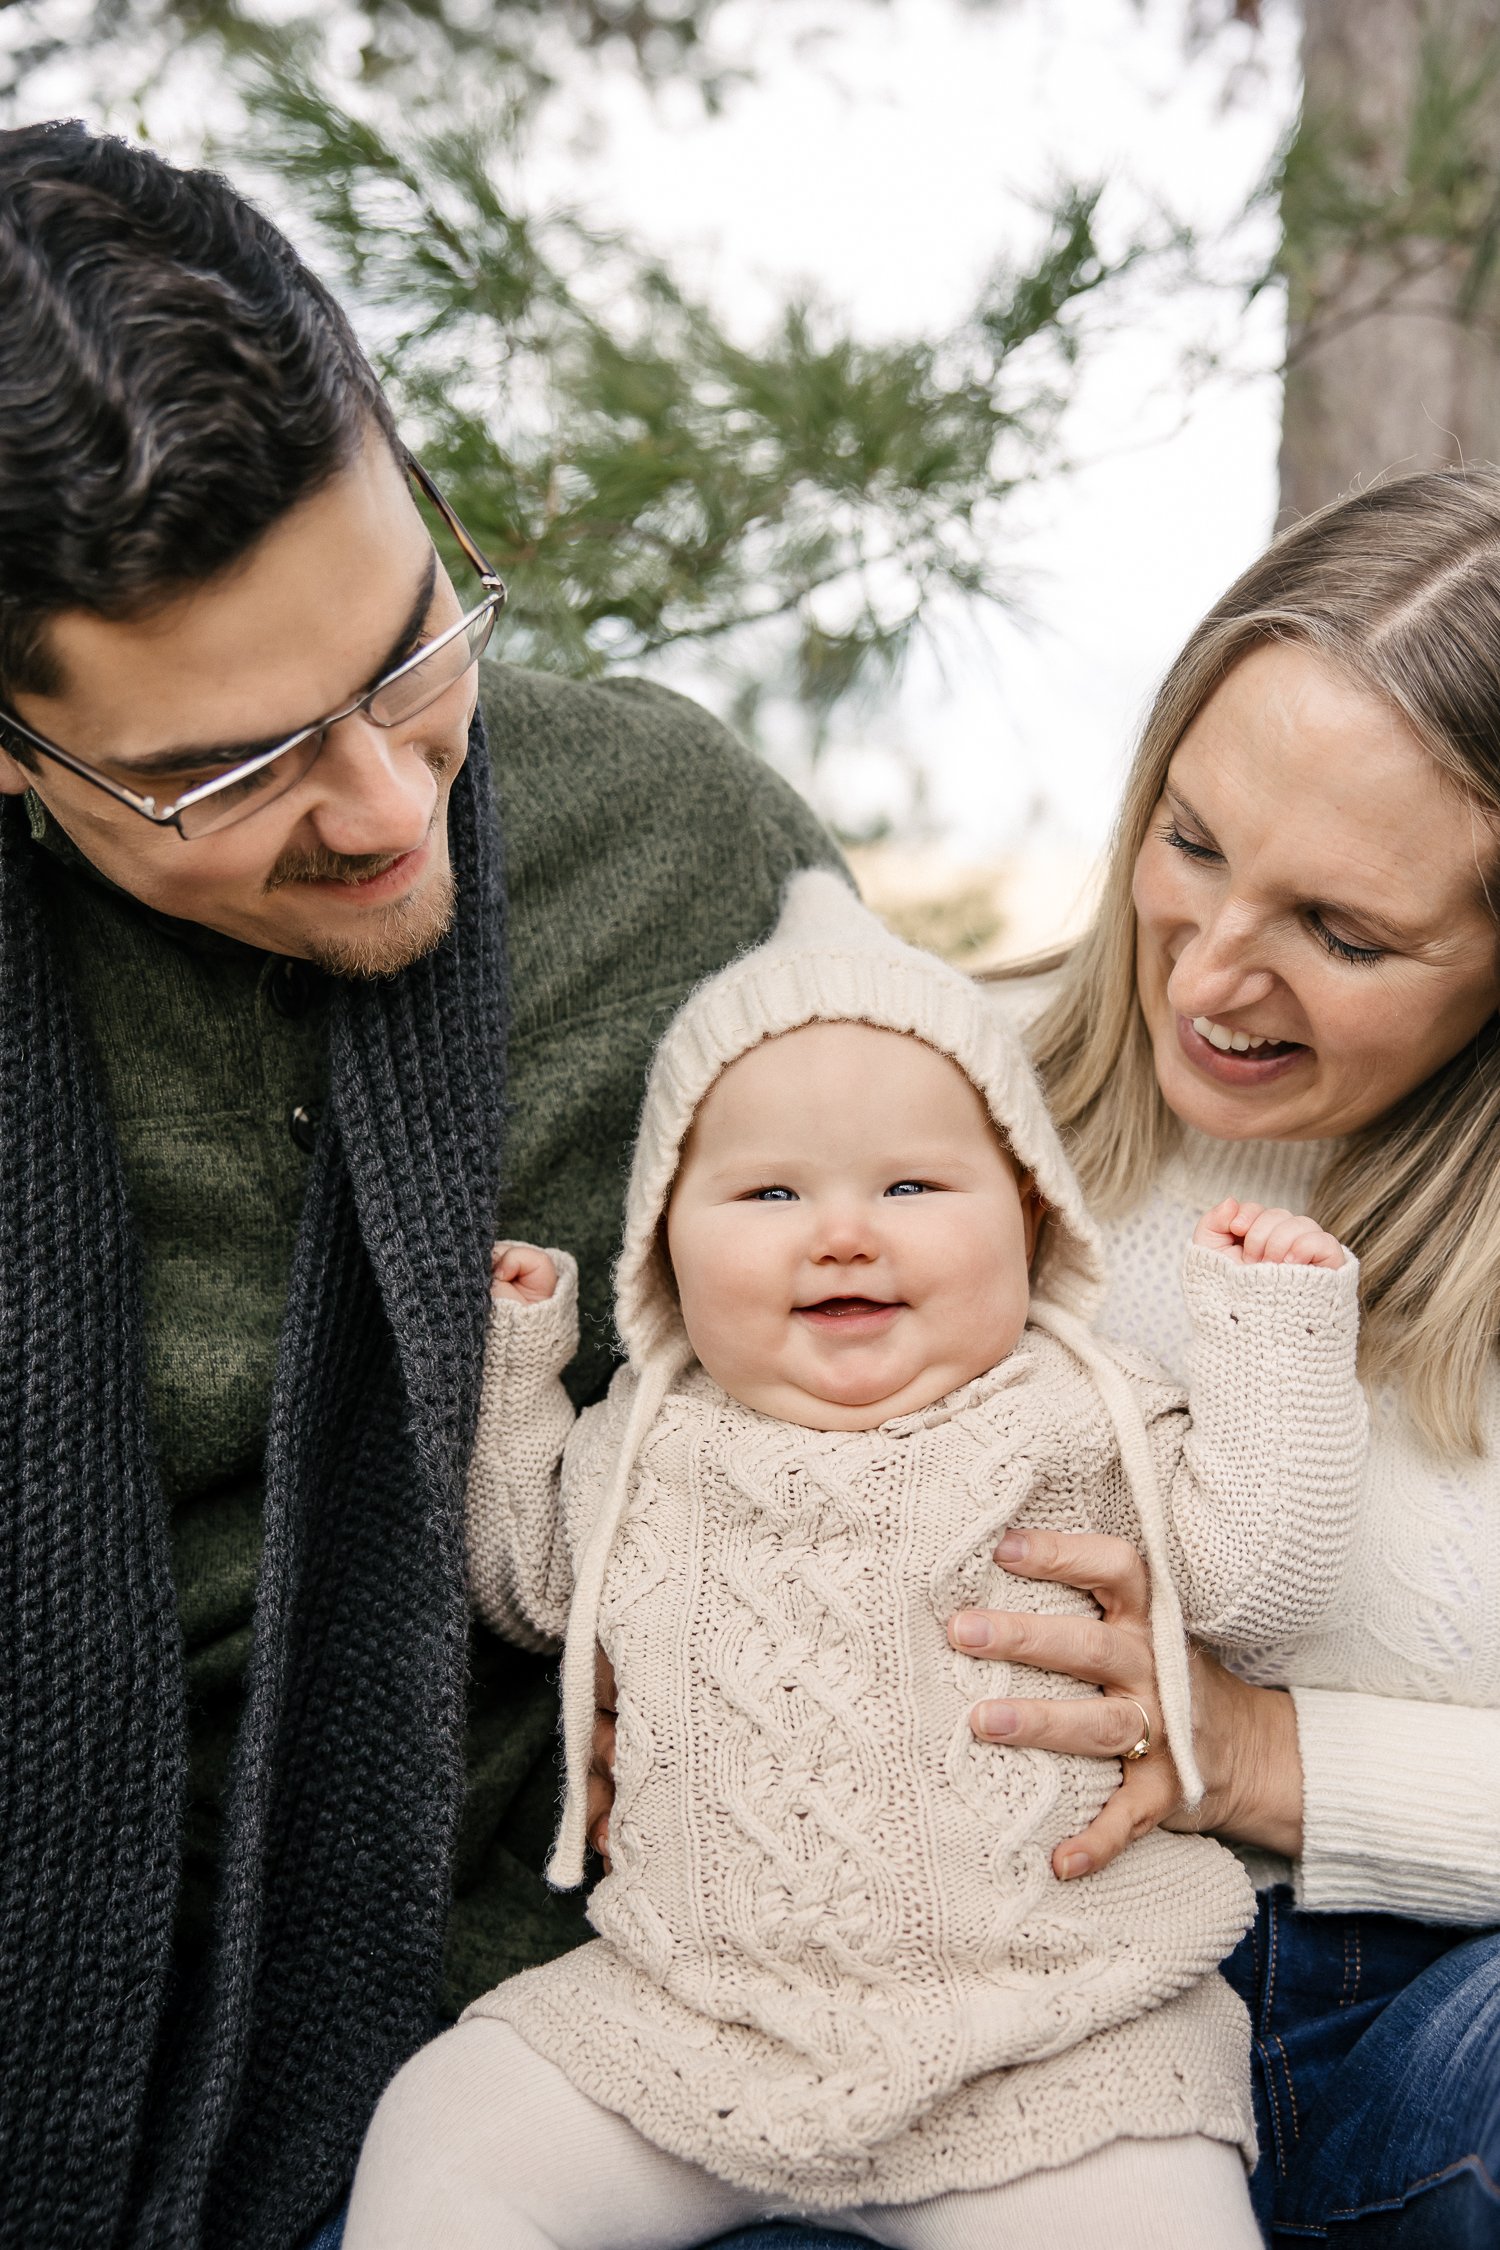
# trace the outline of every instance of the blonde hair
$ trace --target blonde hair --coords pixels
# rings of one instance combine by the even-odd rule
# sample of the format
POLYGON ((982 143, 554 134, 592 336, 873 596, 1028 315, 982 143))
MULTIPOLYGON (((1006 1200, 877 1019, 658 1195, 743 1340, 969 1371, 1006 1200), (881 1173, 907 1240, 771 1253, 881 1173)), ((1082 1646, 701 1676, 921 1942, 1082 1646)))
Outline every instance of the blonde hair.
MULTIPOLYGON (((1132 874, 1177 745, 1231 669, 1255 647, 1282 640, 1314 650, 1393 707, 1487 821, 1500 816, 1500 470, 1411 474, 1325 508, 1280 536, 1203 619, 1167 675, 1145 726, 1114 834, 1100 906, 1088 934, 1070 950, 999 973, 1013 975, 1060 967, 1060 988, 1031 1033, 1032 1052, 1087 1192, 1103 1213, 1127 1208, 1173 1148, 1180 1130, 1161 1096, 1136 988, 1132 874)), ((1437 1448, 1449 1454, 1480 1449, 1480 1391, 1500 1325, 1500 1026, 1492 1015, 1479 1035, 1387 1113, 1341 1142, 1315 1187, 1314 1214, 1360 1255, 1366 1378, 1400 1377, 1412 1415, 1437 1448)))

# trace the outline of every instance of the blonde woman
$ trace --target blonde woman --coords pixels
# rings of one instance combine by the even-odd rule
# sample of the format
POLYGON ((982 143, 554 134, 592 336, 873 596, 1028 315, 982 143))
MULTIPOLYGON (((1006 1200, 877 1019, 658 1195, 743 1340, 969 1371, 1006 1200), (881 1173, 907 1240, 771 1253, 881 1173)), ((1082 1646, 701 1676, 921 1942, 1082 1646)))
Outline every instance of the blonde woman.
MULTIPOLYGON (((1054 1110, 1109 1237, 1113 1286, 1101 1326, 1183 1372, 1187 1339, 1176 1275, 1196 1213, 1225 1193, 1309 1210, 1359 1252, 1374 1433, 1361 1528, 1338 1608, 1322 1630, 1224 1669, 1206 1650, 1196 1660, 1198 1755, 1209 1786, 1203 1822, 1242 1849, 1262 1889, 1258 1925, 1226 1966, 1252 2013, 1262 2156, 1251 2187, 1267 2241, 1326 2240, 1346 2250, 1500 2245, 1500 1008, 1500 472, 1408 476, 1323 511, 1280 538, 1197 629, 1161 689, 1129 781, 1103 900, 1090 935, 1039 977, 997 985, 997 1002, 1024 1009, 1054 1110)), ((1129 1697, 1157 1717, 1144 1568, 1132 1548, 1107 1538, 1035 1535, 998 1557, 1012 1573, 1091 1589, 1101 1620, 971 1611, 951 1621, 954 1643, 997 1661, 997 1690, 972 1716, 980 1737, 1111 1758, 1127 1749, 1129 1697), (1107 1696, 1058 1702, 1006 1696, 1006 1662, 1018 1659, 1104 1688, 1107 1696)), ((1080 1881, 1178 1808, 1171 1762, 1155 1752, 1132 1764, 1100 1818, 1055 1855, 1059 1875, 1080 1881)))

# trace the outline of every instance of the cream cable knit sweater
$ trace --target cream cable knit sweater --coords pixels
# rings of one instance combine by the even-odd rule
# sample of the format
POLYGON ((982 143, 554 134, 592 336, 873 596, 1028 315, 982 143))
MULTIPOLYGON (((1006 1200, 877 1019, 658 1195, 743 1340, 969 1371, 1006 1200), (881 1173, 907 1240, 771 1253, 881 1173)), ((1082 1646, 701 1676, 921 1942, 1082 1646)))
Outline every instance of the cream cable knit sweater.
MULTIPOLYGON (((1394 1385, 1376 1395, 1363 1487, 1352 1544, 1330 1614, 1317 1632, 1230 1656, 1237 1671, 1293 1692, 1304 1771, 1304 1850, 1295 1866, 1267 1855, 1244 1855, 1257 1883, 1291 1880, 1300 1903, 1310 1909, 1384 1912, 1477 1927, 1500 1923, 1500 1362, 1493 1359, 1483 1404, 1484 1453, 1455 1461, 1438 1457, 1412 1422, 1394 1385)), ((1306 1210, 1327 1143, 1222 1142, 1188 1131, 1177 1154, 1133 1211, 1101 1226, 1108 1272, 1107 1296, 1095 1322, 1102 1334, 1149 1355, 1180 1378, 1188 1371, 1190 1336, 1176 1275, 1196 1218, 1226 1195, 1306 1210)), ((1001 981, 984 989, 1004 1022, 1024 1025, 1046 1001, 1052 979, 1001 981)))
MULTIPOLYGON (((1059 1676, 977 1663, 949 1650, 942 1623, 956 1606, 1001 1598, 1047 1611, 1088 1609, 1071 1591, 1001 1579, 989 1551, 1008 1522, 1136 1533, 1113 1427, 1093 1380, 1054 1338, 1031 1329, 1005 1364, 936 1405, 863 1434, 823 1434, 773 1421, 733 1402, 695 1365, 675 1382, 639 1453, 625 1516, 609 1556, 598 1623, 620 1687, 612 1870, 589 1902, 599 1941, 503 1985, 470 2012, 496 2016, 659 2145, 745 2186, 821 2209, 994 2184, 1118 2139, 1202 2133, 1252 2146, 1243 2010, 1212 1970, 1248 1920, 1248 1885, 1228 1854, 1207 1839, 1153 1834, 1088 1882, 1059 1885, 1048 1855, 1103 1802, 1117 1767, 975 1743, 966 1712, 981 1693, 1087 1694, 1059 1676)), ((1353 1373, 1355 1269, 1247 1268, 1193 1249, 1184 1270, 1198 1344, 1192 1427, 1179 1390, 1127 1360, 1166 1501, 1176 1576, 1189 1623, 1227 1642, 1312 1630, 1332 1593, 1351 1526, 1364 1416, 1353 1373)), ((563 1258, 564 1283, 545 1305, 496 1307, 471 1496, 472 1579, 479 1608, 500 1631, 556 1639, 636 1394, 630 1369, 571 1432, 558 1374, 573 1349, 573 1273, 563 1258)))
MULTIPOLYGON (((1314 1909, 1361 1909, 1473 1925, 1500 1923, 1500 1363, 1492 1363, 1483 1407, 1486 1453, 1480 1458, 1446 1461, 1433 1454, 1391 1387, 1374 1399, 1370 1447, 1353 1542, 1330 1614, 1317 1629, 1233 1654, 1234 1668, 1262 1683, 1292 1688, 1305 1773, 1305 1851, 1295 1870, 1269 1859, 1254 1868, 1258 1880, 1294 1878, 1300 1903, 1314 1909)), ((1191 1133, 1139 1208, 1104 1229, 1110 1280, 1098 1328, 1118 1342, 1147 1352, 1180 1377, 1187 1368, 1191 1337, 1175 1275, 1196 1218, 1226 1194, 1304 1209, 1327 1149, 1321 1144, 1222 1143, 1191 1133)))

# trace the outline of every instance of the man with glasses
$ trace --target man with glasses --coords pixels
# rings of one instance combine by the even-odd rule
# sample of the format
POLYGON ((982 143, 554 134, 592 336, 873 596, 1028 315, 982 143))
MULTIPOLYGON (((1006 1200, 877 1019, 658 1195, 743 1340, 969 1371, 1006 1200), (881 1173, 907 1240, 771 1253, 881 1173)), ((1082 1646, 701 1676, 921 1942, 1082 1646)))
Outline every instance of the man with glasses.
POLYGON ((468 1634, 461 1514, 496 1233, 573 1248, 586 1278, 579 1398, 609 1374, 608 1280, 633 1119, 653 1038, 691 984, 763 934, 788 874, 831 853, 806 810, 692 704, 636 681, 577 686, 479 662, 504 601, 503 583, 405 446, 342 314, 276 231, 224 184, 68 125, 0 133, 0 1364, 0 2244, 295 2250, 339 2204, 374 2099, 438 2014, 584 1935, 579 1907, 541 1881, 555 1798, 550 1660, 468 1634), (450 579, 432 530, 467 566, 450 579))

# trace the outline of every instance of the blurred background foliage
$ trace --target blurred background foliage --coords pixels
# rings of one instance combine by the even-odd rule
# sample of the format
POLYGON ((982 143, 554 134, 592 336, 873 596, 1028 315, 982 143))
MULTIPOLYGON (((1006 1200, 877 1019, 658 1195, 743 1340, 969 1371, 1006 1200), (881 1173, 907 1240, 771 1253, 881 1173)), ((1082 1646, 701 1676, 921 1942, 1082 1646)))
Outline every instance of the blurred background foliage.
POLYGON ((733 339, 660 263, 620 238, 601 238, 570 212, 532 218, 496 184, 507 148, 493 127, 415 129, 389 139, 300 80, 262 74, 253 115, 253 155, 277 175, 364 320, 398 412, 457 506, 515 581, 508 642, 519 660, 584 672, 690 642, 724 651, 754 641, 759 679, 772 641, 781 644, 780 674, 815 721, 892 671, 936 594, 1006 599, 1000 512, 1014 488, 1046 467, 1076 345, 1076 310, 1113 275, 1095 240, 1093 195, 1080 193, 1060 205, 1040 261, 1021 273, 998 273, 968 320, 946 337, 878 344, 856 340, 829 309, 793 301, 753 349, 733 339))
POLYGON ((888 691, 918 635, 970 607, 1014 604, 1005 513, 1017 492, 1060 467, 1059 428, 1077 376, 1087 313, 1145 267, 1168 275, 1191 251, 1171 223, 1106 248, 1097 182, 1059 183, 1022 256, 1000 254, 969 313, 941 336, 860 340, 834 306, 795 298, 749 343, 641 244, 596 230, 579 209, 528 201, 527 156, 555 96, 580 69, 629 69, 654 86, 687 84, 711 110, 742 70, 715 51, 716 0, 373 0, 309 15, 233 0, 94 0, 70 14, 54 0, 0 0, 12 33, 1 95, 10 115, 24 111, 28 87, 64 47, 116 119, 128 120, 174 71, 190 86, 194 63, 214 86, 203 149, 264 199, 350 305, 413 443, 512 585, 506 651, 514 660, 581 674, 691 646, 724 677, 724 703, 752 737, 768 705, 794 711, 814 752, 835 713, 888 691))

